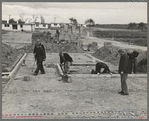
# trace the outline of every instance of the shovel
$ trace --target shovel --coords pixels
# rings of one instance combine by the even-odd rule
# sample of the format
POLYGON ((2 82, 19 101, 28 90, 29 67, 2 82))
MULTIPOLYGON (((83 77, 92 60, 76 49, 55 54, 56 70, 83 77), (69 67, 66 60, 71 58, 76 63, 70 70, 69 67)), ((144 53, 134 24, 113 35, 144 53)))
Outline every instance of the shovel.
POLYGON ((33 72, 36 60, 35 60, 32 68, 32 72, 33 72))

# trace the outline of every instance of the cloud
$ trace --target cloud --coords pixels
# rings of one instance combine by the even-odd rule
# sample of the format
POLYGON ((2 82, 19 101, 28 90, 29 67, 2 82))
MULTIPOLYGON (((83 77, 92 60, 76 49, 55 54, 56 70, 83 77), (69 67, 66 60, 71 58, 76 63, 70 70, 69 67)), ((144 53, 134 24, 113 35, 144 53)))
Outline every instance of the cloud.
POLYGON ((109 3, 103 2, 105 3, 98 3, 100 2, 94 3, 64 3, 66 2, 58 3, 41 2, 36 3, 24 2, 26 3, 19 2, 21 3, 13 3, 9 2, 11 3, 3 3, 2 6, 2 19, 5 18, 9 19, 8 18, 9 15, 13 16, 18 19, 20 14, 24 13, 25 18, 30 17, 31 19, 33 14, 38 15, 38 16, 43 15, 47 23, 48 22, 53 22, 55 17, 56 17, 56 22, 69 22, 69 18, 72 17, 76 18, 79 23, 84 23, 85 19, 92 18, 95 22, 96 23, 108 23, 118 23, 116 24, 123 23, 128 23, 133 21, 136 22, 147 22, 147 4, 145 3, 115 3, 113 2, 109 3))
POLYGON ((54 8, 70 8, 83 9, 81 8, 88 9, 126 9, 130 8, 139 9, 146 9, 147 7, 147 3, 145 2, 138 2, 140 3, 136 2, 137 3, 133 2, 129 3, 131 2, 3 2, 2 5, 9 5, 13 6, 17 5, 22 6, 26 6, 31 8, 38 9, 45 8, 43 9, 54 8))

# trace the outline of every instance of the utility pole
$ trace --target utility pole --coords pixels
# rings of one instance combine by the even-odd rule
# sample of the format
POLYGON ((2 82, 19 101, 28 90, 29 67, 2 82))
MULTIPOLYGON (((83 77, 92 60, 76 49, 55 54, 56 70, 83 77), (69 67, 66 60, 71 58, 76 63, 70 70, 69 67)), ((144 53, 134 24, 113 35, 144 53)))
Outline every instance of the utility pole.
POLYGON ((56 20, 56 16, 54 19, 54 24, 56 20))
MULTIPOLYGON (((9 26, 10 30, 11 30, 10 24, 9 26)), ((9 20, 10 20, 10 14, 9 16, 9 20)), ((8 22, 9 22, 10 21, 8 21, 8 22)))

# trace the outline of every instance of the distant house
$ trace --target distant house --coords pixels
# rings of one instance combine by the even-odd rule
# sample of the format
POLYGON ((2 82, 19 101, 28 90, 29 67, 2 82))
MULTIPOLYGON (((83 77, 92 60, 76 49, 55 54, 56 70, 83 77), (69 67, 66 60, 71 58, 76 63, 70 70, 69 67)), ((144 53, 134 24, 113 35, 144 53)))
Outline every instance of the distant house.
POLYGON ((23 25, 22 24, 14 23, 2 23, 2 30, 8 30, 17 31, 21 31, 23 29, 23 25))
POLYGON ((53 30, 59 30, 61 27, 61 23, 51 23, 50 25, 50 29, 53 30))
POLYGON ((8 23, 7 21, 3 20, 2 23, 2 30, 6 30, 15 31, 23 31, 21 30, 30 31, 34 31, 35 29, 35 23, 30 23, 28 24, 15 22, 13 23, 8 23))
POLYGON ((48 28, 48 24, 46 23, 35 23, 35 30, 47 30, 48 28))
POLYGON ((29 23, 27 24, 23 24, 23 29, 24 31, 28 31, 32 32, 35 31, 35 23, 29 23))
POLYGON ((51 27, 60 27, 62 25, 59 23, 51 23, 51 27))
POLYGON ((2 20, 2 24, 7 24, 7 21, 6 20, 2 20))

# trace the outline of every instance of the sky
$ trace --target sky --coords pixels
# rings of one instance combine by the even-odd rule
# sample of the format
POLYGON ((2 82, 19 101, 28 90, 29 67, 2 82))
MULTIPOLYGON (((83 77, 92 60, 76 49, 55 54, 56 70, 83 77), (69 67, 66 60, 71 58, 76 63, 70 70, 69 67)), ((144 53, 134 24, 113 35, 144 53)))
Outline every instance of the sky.
POLYGON ((40 16, 42 15, 45 19, 45 23, 50 23, 54 22, 59 23, 65 22, 63 23, 68 23, 70 22, 69 18, 73 17, 73 18, 77 19, 78 23, 84 24, 86 20, 92 18, 95 22, 95 24, 127 24, 131 22, 135 22, 138 23, 142 22, 147 23, 147 2, 82 2, 84 3, 79 2, 75 3, 63 2, 2 2, 2 20, 9 20, 9 16, 10 14, 10 18, 14 18, 16 20, 20 19, 20 15, 24 15, 23 19, 25 20, 27 19, 33 21, 33 19, 32 15, 37 15, 38 17, 37 22, 41 22, 40 16))

